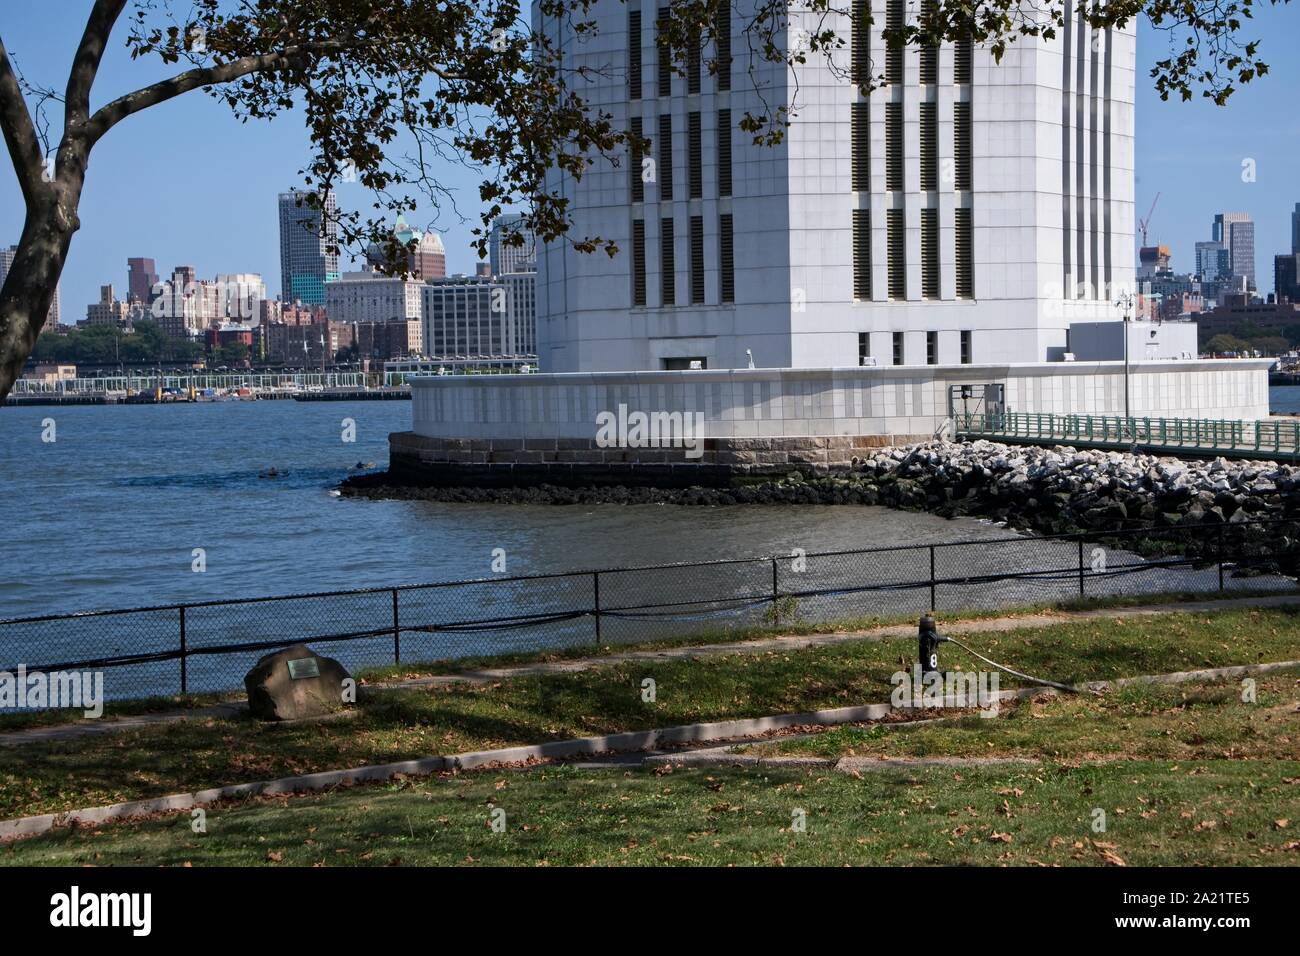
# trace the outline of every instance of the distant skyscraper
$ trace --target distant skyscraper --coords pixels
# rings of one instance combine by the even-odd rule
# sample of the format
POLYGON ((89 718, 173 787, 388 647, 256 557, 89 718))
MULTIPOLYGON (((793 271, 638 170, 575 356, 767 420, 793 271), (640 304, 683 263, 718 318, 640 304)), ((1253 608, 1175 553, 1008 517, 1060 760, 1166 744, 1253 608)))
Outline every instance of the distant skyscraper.
POLYGON ((497 217, 494 221, 489 236, 489 257, 492 274, 497 276, 512 273, 537 271, 537 257, 534 233, 523 225, 523 215, 517 214, 497 217), (508 245, 506 239, 516 233, 522 235, 523 245, 508 245))
MULTIPOLYGON (((58 332, 60 317, 60 290, 57 284, 49 311, 41 330, 43 332, 58 332)), ((11 246, 0 250, 0 285, 2 285, 7 277, 18 250, 18 246, 11 246)))
POLYGON ((148 304, 153 301, 154 291, 159 282, 155 260, 148 258, 129 258, 127 262, 128 266, 128 302, 139 302, 148 304))
POLYGON ((1229 255, 1229 266, 1231 274, 1245 277, 1250 288, 1255 288, 1255 257, 1254 224, 1249 215, 1244 213, 1222 213, 1215 216, 1212 232, 1212 239, 1223 244, 1227 248, 1229 255))
POLYGON ((1291 215, 1292 235, 1291 248, 1292 254, 1300 254, 1300 203, 1296 203, 1295 208, 1291 215))
POLYGON ((1230 269, 1228 251, 1221 242, 1213 241, 1200 241, 1195 243, 1196 257, 1195 271, 1204 281, 1211 281, 1230 274, 1230 269))
POLYGON ((1300 302, 1300 253, 1294 253, 1287 255, 1279 255, 1274 257, 1274 276, 1275 294, 1277 302, 1300 302))
POLYGON ((306 192, 292 190, 278 196, 280 239, 282 298, 287 304, 298 300, 307 305, 323 305, 325 300, 325 282, 339 278, 339 254, 330 250, 331 246, 337 246, 338 236, 336 199, 331 191, 324 200, 325 228, 321 229, 321 211, 309 207, 306 192))

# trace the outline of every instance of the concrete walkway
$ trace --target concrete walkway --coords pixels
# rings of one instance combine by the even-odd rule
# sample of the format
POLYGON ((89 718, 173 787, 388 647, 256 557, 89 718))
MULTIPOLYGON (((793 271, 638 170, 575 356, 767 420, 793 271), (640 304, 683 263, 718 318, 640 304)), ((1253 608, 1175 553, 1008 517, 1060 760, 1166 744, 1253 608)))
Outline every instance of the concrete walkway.
MULTIPOLYGON (((754 654, 831 646, 854 642, 916 637, 916 625, 901 624, 848 632, 766 637, 743 641, 613 653, 564 661, 532 663, 362 685, 365 692, 445 686, 459 683, 482 684, 521 677, 582 672, 593 668, 634 661, 663 661, 738 654, 754 654)), ((958 619, 946 624, 939 614, 940 631, 956 636, 1047 626, 1072 621, 1109 619, 1177 613, 1203 613, 1224 610, 1300 606, 1300 595, 1276 595, 1070 611, 1055 611, 982 618, 958 619)), ((182 720, 237 717, 247 710, 245 702, 235 701, 214 706, 29 728, 0 734, 0 747, 65 740, 89 735, 133 730, 182 720)))

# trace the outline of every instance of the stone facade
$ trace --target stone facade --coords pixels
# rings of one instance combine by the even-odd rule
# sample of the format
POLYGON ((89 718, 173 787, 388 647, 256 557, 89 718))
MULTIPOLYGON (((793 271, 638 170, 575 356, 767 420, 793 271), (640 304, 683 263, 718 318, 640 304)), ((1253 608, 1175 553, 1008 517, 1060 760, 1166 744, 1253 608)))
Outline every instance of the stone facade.
POLYGON ((594 439, 535 438, 525 439, 443 439, 420 436, 410 431, 390 434, 390 471, 395 476, 429 484, 510 486, 547 483, 568 486, 595 485, 645 485, 658 487, 721 486, 749 479, 757 480, 798 471, 807 474, 843 472, 879 448, 925 440, 925 435, 705 439, 700 457, 689 458, 683 448, 608 448, 598 446, 594 439))

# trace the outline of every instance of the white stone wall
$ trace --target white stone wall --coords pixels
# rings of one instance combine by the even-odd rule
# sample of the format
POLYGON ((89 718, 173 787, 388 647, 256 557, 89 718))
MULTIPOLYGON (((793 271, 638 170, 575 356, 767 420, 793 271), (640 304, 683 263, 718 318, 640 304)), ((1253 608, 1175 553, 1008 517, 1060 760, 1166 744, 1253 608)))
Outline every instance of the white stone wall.
MULTIPOLYGON (((414 377, 413 432, 433 438, 593 438, 598 414, 627 404, 629 411, 704 412, 706 437, 801 437, 847 435, 929 435, 947 418, 949 386, 964 384, 1005 384, 1007 411, 1119 415, 1125 410, 1123 364, 1074 362, 1003 366, 771 369, 414 377)), ((1134 416, 1254 420, 1268 416, 1267 360, 1209 360, 1190 362, 1141 362, 1131 365, 1131 403, 1134 416)))

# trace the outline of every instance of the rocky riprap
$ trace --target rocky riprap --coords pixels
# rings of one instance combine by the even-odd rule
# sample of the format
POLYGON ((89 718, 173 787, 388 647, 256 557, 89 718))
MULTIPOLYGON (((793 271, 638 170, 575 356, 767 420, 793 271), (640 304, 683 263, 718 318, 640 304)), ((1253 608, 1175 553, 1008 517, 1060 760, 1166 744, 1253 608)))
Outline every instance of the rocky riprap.
POLYGON ((878 489, 882 503, 925 510, 944 515, 975 515, 1042 532, 1127 529, 1241 522, 1271 518, 1294 518, 1300 514, 1300 467, 1270 462, 1233 460, 1191 461, 1150 455, 1056 447, 1012 446, 986 441, 966 443, 936 443, 882 451, 859 462, 855 470, 878 489))

